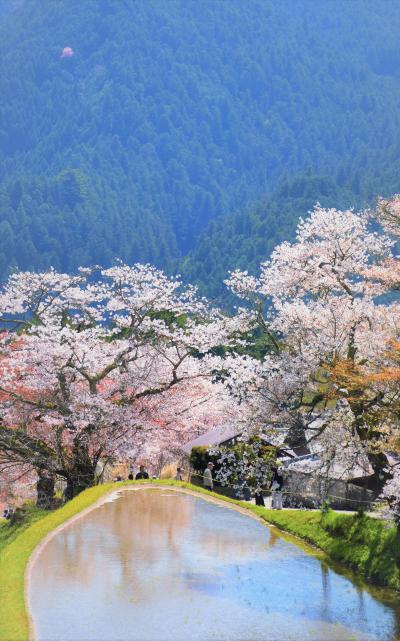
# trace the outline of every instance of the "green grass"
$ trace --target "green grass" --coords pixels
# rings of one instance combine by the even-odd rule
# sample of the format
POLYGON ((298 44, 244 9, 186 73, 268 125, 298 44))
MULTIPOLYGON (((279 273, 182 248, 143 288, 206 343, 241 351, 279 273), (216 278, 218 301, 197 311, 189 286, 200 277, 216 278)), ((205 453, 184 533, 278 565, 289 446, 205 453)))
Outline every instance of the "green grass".
MULTIPOLYGON (((325 514, 295 510, 277 512, 217 495, 212 495, 222 500, 244 507, 267 521, 288 532, 303 538, 322 550, 334 560, 343 563, 375 583, 400 590, 400 544, 399 533, 393 528, 386 528, 385 523, 375 519, 331 512, 325 514)), ((29 558, 36 547, 48 533, 97 501, 108 492, 133 483, 124 482, 117 485, 112 483, 91 488, 54 512, 46 513, 31 506, 27 508, 24 520, 16 526, 4 521, 0 526, 0 641, 27 641, 29 626, 25 603, 25 573, 29 558)), ((201 494, 211 494, 200 487, 168 480, 164 481, 156 480, 154 484, 184 487, 201 494)), ((150 481, 138 481, 142 484, 150 481)))
POLYGON ((15 524, 10 521, 2 520, 0 522, 0 555, 4 547, 8 545, 28 527, 33 523, 49 514, 45 509, 39 509, 32 503, 28 501, 19 512, 20 518, 15 524))

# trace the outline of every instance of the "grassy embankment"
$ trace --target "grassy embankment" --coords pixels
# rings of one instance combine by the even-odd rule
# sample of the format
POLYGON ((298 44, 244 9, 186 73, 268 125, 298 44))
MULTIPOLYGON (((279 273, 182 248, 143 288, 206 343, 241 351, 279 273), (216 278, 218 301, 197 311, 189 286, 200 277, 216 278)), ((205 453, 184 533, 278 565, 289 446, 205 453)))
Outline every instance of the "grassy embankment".
MULTIPOLYGON (((214 494, 218 498, 245 508, 278 527, 302 538, 324 551, 331 558, 346 565, 374 583, 400 590, 400 533, 393 528, 387 528, 384 522, 364 516, 340 514, 329 512, 325 514, 295 510, 277 512, 214 494)), ((98 486, 87 490, 58 510, 48 513, 32 508, 28 510, 24 522, 13 525, 6 521, 0 524, 0 641, 26 641, 28 637, 28 619, 25 607, 25 572, 30 557, 35 548, 46 535, 69 519, 92 505, 108 492, 133 483, 123 482, 98 486)), ((171 481, 155 481, 154 485, 176 485, 209 495, 207 491, 193 485, 171 481)))

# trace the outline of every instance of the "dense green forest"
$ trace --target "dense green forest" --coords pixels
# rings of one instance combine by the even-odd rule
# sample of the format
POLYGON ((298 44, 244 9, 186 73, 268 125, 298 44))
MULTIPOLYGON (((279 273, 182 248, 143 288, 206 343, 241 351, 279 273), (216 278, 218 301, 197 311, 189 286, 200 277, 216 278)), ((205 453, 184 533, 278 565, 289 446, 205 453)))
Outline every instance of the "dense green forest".
POLYGON ((80 264, 111 263, 116 256, 128 261, 150 261, 171 271, 180 265, 184 276, 206 285, 211 296, 221 294, 216 282, 233 266, 252 268, 279 241, 291 235, 297 218, 318 200, 327 204, 365 204, 378 195, 399 191, 400 125, 400 3, 394 0, 378 3, 367 0, 224 0, 83 0, 3 0, 0 12, 0 55, 2 60, 0 115, 0 272, 3 277, 13 268, 32 269, 53 266, 70 271, 80 264), (63 47, 71 47, 72 55, 62 56, 63 47))
POLYGON ((343 187, 339 187, 331 178, 304 173, 293 178, 283 177, 275 192, 269 197, 231 214, 224 215, 211 222, 206 230, 201 236, 194 249, 182 260, 181 271, 186 281, 197 282, 202 292, 220 304, 227 301, 227 293, 223 282, 227 277, 229 271, 238 268, 256 274, 259 270, 260 263, 268 257, 276 244, 285 240, 293 240, 299 216, 304 216, 317 202, 327 207, 347 208, 360 203, 360 197, 343 187))

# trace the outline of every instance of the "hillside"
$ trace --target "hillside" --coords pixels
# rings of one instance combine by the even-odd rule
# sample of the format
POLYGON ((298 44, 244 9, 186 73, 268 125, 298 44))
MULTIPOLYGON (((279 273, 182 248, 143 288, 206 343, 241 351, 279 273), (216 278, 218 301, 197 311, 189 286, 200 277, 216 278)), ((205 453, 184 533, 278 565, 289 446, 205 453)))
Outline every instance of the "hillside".
POLYGON ((304 174, 290 179, 285 177, 271 196, 254 203, 243 210, 222 216, 211 222, 200 238, 195 248, 181 261, 181 272, 188 282, 197 282, 202 293, 220 304, 229 302, 226 289, 223 282, 227 277, 230 270, 239 269, 246 270, 253 274, 258 274, 260 263, 268 257, 276 244, 285 240, 293 240, 299 216, 305 216, 317 202, 326 207, 348 208, 360 203, 360 198, 344 188, 339 187, 330 177, 304 174))
MULTIPOLYGON (((366 201, 376 193, 396 189, 399 148, 397 141, 400 124, 400 51, 398 47, 400 3, 389 0, 381 4, 364 0, 325 2, 266 0, 189 1, 185 0, 84 0, 8 0, 0 12, 1 104, 0 274, 4 275, 13 268, 41 268, 53 264, 56 268, 72 270, 79 264, 110 263, 117 256, 129 261, 149 261, 169 269, 193 249, 209 223, 230 212, 240 212, 259 199, 270 198, 285 173, 291 176, 307 171, 330 178, 341 192, 354 194, 355 200, 366 201)), ((286 231, 271 212, 257 232, 267 251, 286 231)), ((191 279, 197 280, 196 259, 189 257, 191 279)), ((219 234, 213 232, 207 260, 212 260, 213 247, 219 234)), ((287 213, 287 230, 293 228, 293 214, 287 213)), ((236 213, 235 225, 247 226, 236 213)), ((226 244, 216 250, 232 253, 226 244)), ((200 240, 199 252, 210 232, 200 240)))

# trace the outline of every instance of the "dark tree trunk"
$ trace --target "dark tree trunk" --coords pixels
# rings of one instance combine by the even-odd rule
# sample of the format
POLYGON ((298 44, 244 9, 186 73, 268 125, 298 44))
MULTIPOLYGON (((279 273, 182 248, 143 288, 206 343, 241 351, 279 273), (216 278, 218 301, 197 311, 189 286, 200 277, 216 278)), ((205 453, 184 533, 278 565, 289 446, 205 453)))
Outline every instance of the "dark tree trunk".
POLYGON ((95 466, 88 454, 87 449, 79 445, 75 445, 73 451, 73 460, 72 467, 68 470, 67 479, 67 485, 64 494, 66 501, 71 499, 82 491, 94 485, 95 479, 95 466))
MULTIPOLYGON (((386 482, 390 476, 387 470, 388 462, 385 452, 373 451, 367 447, 367 456, 370 464, 373 470, 373 474, 369 477, 365 486, 372 490, 377 498, 380 495, 386 482)), ((356 418, 355 428, 361 442, 368 445, 371 440, 375 439, 379 441, 382 435, 379 431, 373 431, 364 421, 363 410, 364 408, 357 403, 351 403, 350 406, 356 418)))
POLYGON ((66 500, 70 500, 84 490, 94 485, 95 477, 94 471, 92 467, 85 469, 81 468, 68 475, 66 488, 64 494, 66 500))
POLYGON ((53 504, 55 492, 55 480, 53 476, 47 475, 43 472, 39 472, 39 478, 36 485, 37 493, 37 497, 36 506, 40 508, 49 509, 53 508, 53 504))

